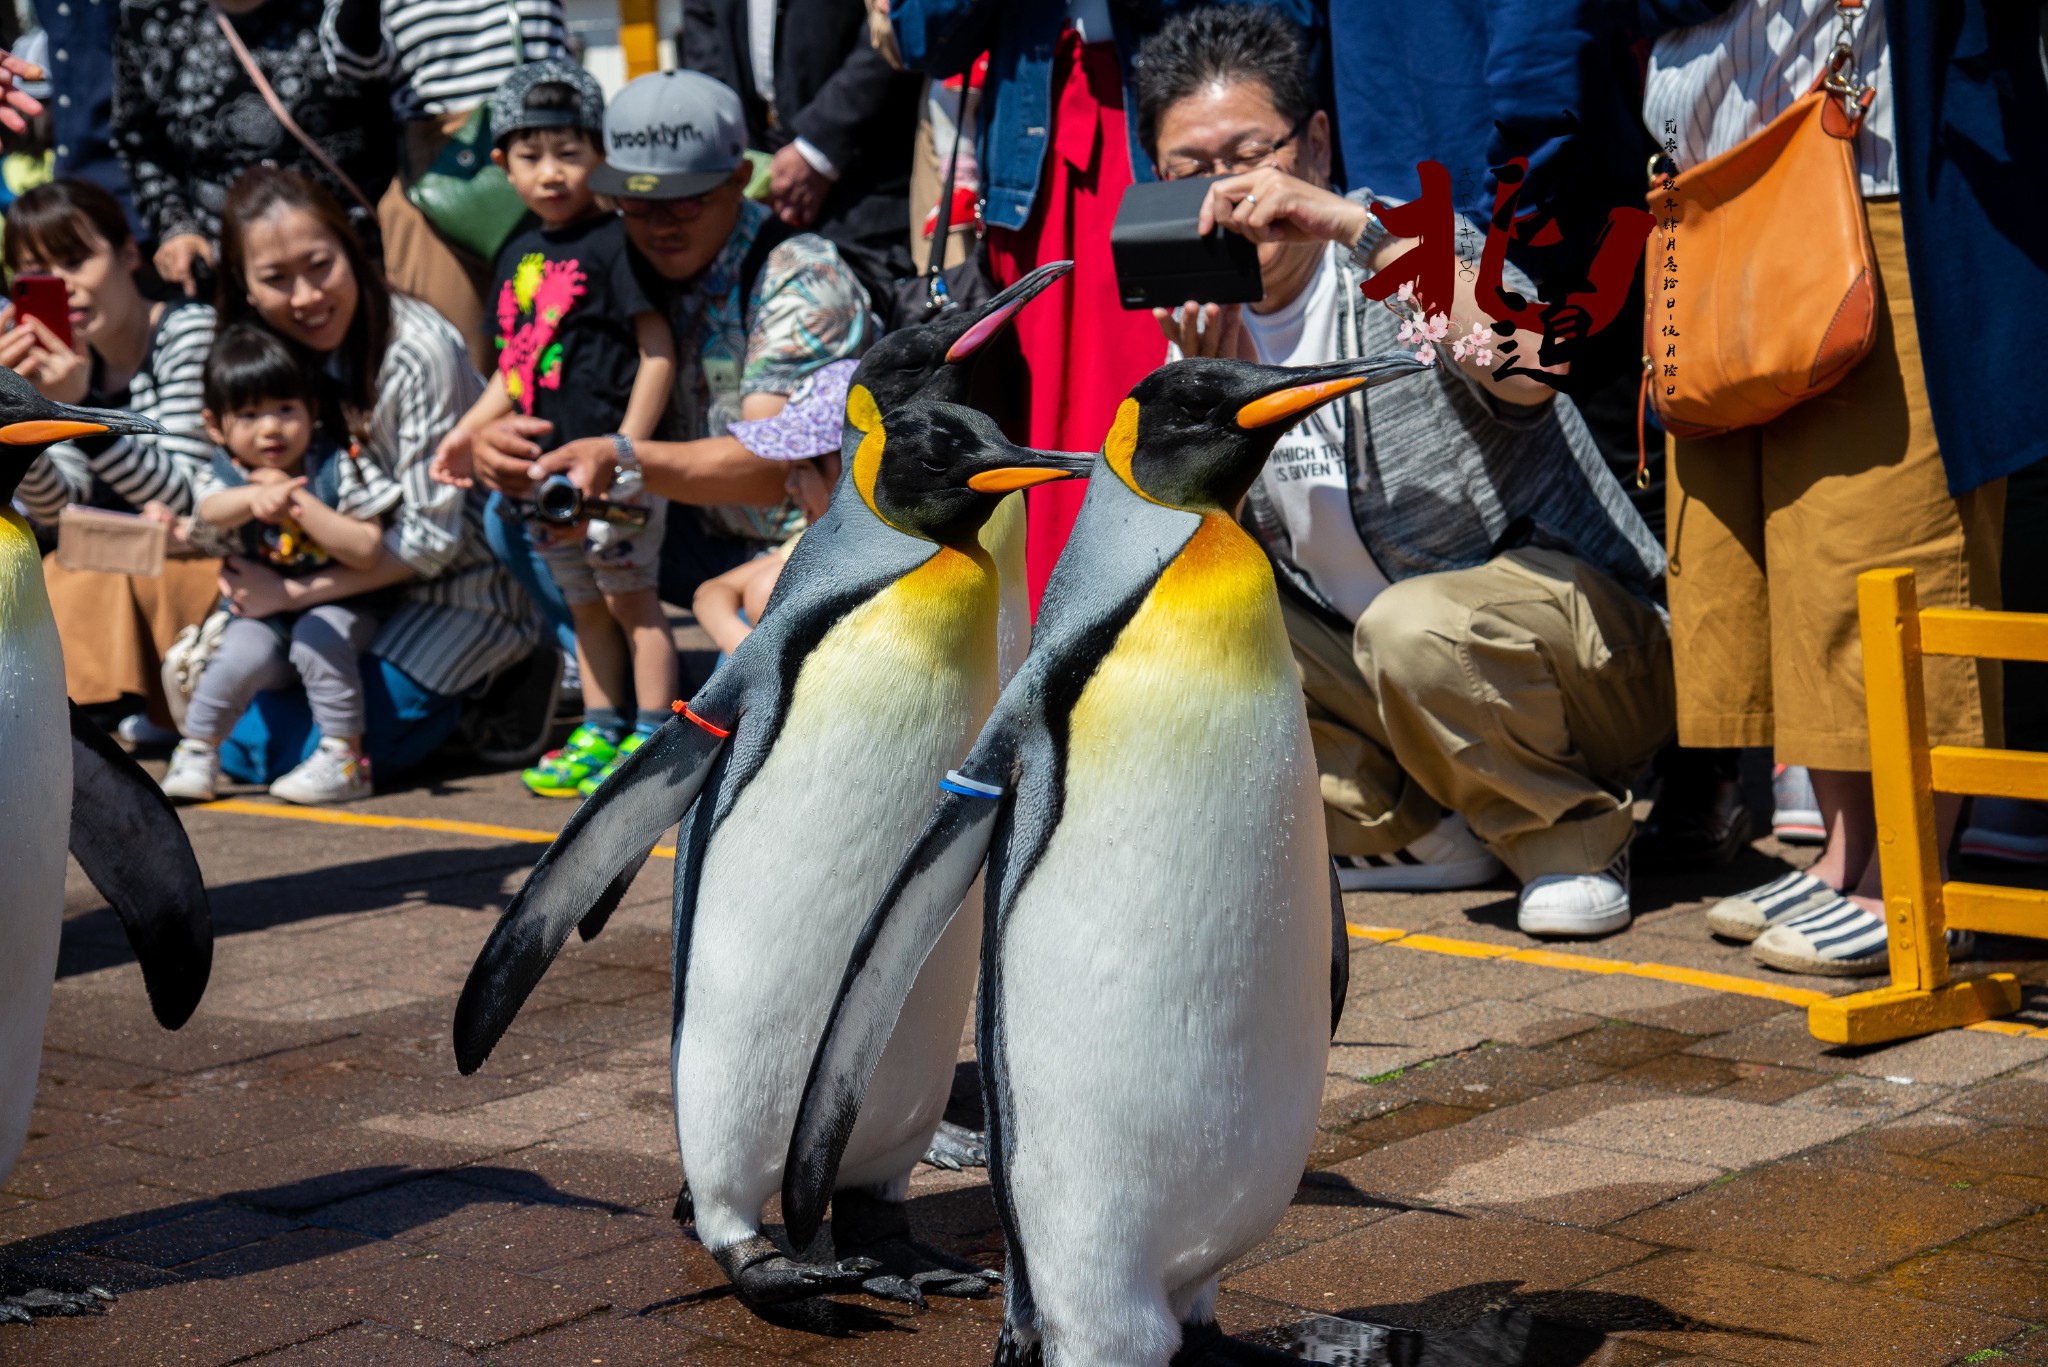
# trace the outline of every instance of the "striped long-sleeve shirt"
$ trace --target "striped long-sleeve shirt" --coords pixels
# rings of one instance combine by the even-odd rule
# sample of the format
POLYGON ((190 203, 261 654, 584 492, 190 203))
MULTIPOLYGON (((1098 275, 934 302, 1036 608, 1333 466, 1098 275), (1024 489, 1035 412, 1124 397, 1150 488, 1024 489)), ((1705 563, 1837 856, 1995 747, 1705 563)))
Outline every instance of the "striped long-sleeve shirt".
POLYGON ((153 420, 166 429, 165 436, 143 435, 53 445, 33 463, 16 490, 16 500, 31 517, 53 523, 67 504, 92 502, 95 477, 135 509, 157 500, 182 513, 192 512, 194 480, 211 462, 213 447, 204 430, 202 388, 205 361, 214 336, 214 311, 204 304, 183 302, 169 305, 154 326, 142 365, 123 392, 87 395, 88 405, 126 410, 153 420))
POLYGON ((320 26, 320 38, 332 70, 340 76, 363 80, 388 80, 394 86, 394 108, 401 118, 429 117, 473 108, 491 94, 521 59, 512 42, 511 10, 516 9, 524 61, 568 56, 567 28, 563 0, 382 0, 382 23, 373 35, 357 31, 350 8, 328 4, 320 26))
MULTIPOLYGON (((1656 143, 1677 142, 1674 159, 1681 170, 1697 165, 1754 136, 1808 90, 1826 65, 1839 26, 1833 0, 1737 0, 1726 11, 1709 20, 1657 37, 1646 73, 1643 117, 1656 143)), ((1867 198, 1899 194, 1899 172, 1894 132, 1892 83, 1884 5, 1865 4, 1852 29, 1856 70, 1877 92, 1853 145, 1862 194, 1867 198)))
POLYGON ((429 306, 403 295, 393 298, 393 335, 377 381, 377 402, 360 437, 364 455, 380 464, 403 488, 403 500, 390 520, 384 546, 417 576, 404 586, 402 606, 383 625, 369 652, 391 663, 424 687, 442 694, 457 694, 528 654, 538 639, 539 625, 532 604, 490 553, 484 534, 485 494, 434 482, 428 469, 435 446, 481 393, 483 383, 473 370, 460 334, 429 306))

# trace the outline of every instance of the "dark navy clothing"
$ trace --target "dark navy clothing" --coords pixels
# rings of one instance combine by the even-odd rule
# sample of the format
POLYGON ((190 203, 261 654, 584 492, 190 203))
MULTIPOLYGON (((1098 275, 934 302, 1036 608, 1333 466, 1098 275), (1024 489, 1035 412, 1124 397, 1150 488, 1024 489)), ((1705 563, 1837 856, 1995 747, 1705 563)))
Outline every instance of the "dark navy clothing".
POLYGON ((119 199, 138 238, 149 237, 137 219, 124 170, 112 144, 111 116, 114 80, 114 39, 120 16, 120 0, 46 0, 37 6, 38 17, 49 36, 50 68, 53 97, 48 101, 57 177, 80 177, 103 187, 119 199))
MULTIPOLYGON (((984 49, 990 53, 983 108, 991 110, 979 129, 978 142, 987 224, 1012 230, 1023 229, 1035 200, 1050 137, 1052 79, 1056 44, 1065 25, 1065 8, 1055 0, 895 0, 889 13, 906 64, 940 79, 964 73, 984 49)), ((1210 0, 1109 0, 1116 47, 1125 75, 1133 177, 1142 182, 1155 178, 1138 138, 1136 99, 1127 92, 1138 45, 1172 13, 1210 0)), ((1320 8, 1308 0, 1275 0, 1272 5, 1309 33, 1313 49, 1312 70, 1320 68, 1322 50, 1320 8)))
MULTIPOLYGON (((239 554, 289 577, 303 576, 331 563, 327 552, 300 532, 251 519, 228 535, 240 545, 239 554)), ((341 462, 348 457, 332 439, 317 432, 304 455, 302 472, 307 481, 306 491, 332 509, 341 507, 341 462)), ((247 474, 222 450, 217 448, 212 459, 213 478, 222 486, 239 487, 249 483, 247 474)))

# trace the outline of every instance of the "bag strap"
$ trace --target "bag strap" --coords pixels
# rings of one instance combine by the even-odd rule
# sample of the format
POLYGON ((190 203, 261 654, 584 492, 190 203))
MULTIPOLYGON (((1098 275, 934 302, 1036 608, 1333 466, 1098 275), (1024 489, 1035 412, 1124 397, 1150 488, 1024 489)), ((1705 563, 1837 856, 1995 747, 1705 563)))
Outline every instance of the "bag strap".
POLYGON ((526 58, 523 34, 523 27, 516 0, 506 0, 505 9, 510 32, 515 67, 526 63, 526 58))
POLYGON ((355 200, 365 211, 375 217, 376 208, 354 182, 316 142, 293 119, 256 63, 226 14, 216 8, 213 16, 238 61, 273 114, 284 128, 355 200))
POLYGON ((986 92, 976 90, 971 68, 963 79, 960 108, 955 123, 955 138, 940 191, 932 242, 928 255, 925 277, 928 307, 935 312, 944 309, 950 302, 949 291, 942 276, 947 253, 958 164, 968 121, 970 101, 975 101, 974 116, 978 121, 986 111, 975 97, 986 92))

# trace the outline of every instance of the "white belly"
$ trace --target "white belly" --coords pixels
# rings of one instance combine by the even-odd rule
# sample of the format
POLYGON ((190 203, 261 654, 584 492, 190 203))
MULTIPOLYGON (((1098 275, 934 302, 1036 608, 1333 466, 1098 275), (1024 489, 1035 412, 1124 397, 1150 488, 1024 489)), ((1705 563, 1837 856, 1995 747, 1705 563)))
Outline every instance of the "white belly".
POLYGON ((24 1141, 33 1100, 60 939, 72 787, 71 755, 61 650, 31 535, 13 512, 0 510, 0 754, 8 765, 6 783, 0 783, 0 977, 0 1178, 12 1169, 24 1141))
POLYGON ((1305 716, 1275 608, 1218 614, 1212 601, 1180 602, 1184 626, 1141 612, 1086 689, 1074 713, 1061 823, 1003 921, 1002 1069, 1009 1093, 1006 1174, 1031 1289, 1055 1363, 1161 1363, 1216 1271, 1264 1237, 1288 1206, 1312 1140, 1328 1055, 1330 919, 1327 846, 1305 716))
MULTIPOLYGON (((755 1232, 762 1203, 778 1189, 797 1103, 855 939, 934 804, 937 779, 963 756, 994 701, 994 582, 989 575, 976 589, 967 635, 935 652, 926 633, 892 630, 890 615, 913 607, 929 627, 930 603, 874 601, 834 627, 803 667, 780 740, 712 838, 705 857, 690 945, 682 1024, 674 1055, 679 1146, 704 1242, 715 1250, 755 1232)), ((972 898, 927 963, 880 1065, 843 1161, 840 1186, 901 1182, 930 1141, 945 1105, 978 962, 979 898, 972 898)))

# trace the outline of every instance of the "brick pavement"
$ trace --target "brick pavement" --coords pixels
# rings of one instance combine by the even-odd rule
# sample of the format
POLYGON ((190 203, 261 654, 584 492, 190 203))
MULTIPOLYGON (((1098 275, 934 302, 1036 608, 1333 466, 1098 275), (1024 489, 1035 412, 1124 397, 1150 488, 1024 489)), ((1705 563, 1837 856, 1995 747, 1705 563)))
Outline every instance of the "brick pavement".
MULTIPOLYGON (((103 1315, 0 1328, 5 1364, 392 1364, 976 1364, 989 1360, 998 1306, 944 1302, 919 1315, 849 1297, 756 1317, 735 1302, 703 1249, 667 1216, 678 1185, 666 1085, 668 863, 651 864, 602 938, 567 949, 483 1072, 460 1079, 447 1043, 452 1002, 477 947, 538 847, 509 838, 193 811, 186 818, 213 891, 219 933, 212 990, 191 1024, 173 1036, 153 1025, 117 925, 76 873, 31 1140, 0 1195, 0 1260, 25 1259, 121 1293, 103 1315)), ((1468 894, 1353 897, 1353 990, 1331 1059, 1323 1127, 1296 1202, 1271 1239, 1228 1272, 1218 1314, 1225 1327, 1325 1362, 1416 1360, 1599 1364, 2048 1362, 2048 1039, 1966 1030, 1866 1052, 1821 1048, 1787 1004, 1562 958, 1479 956, 1525 948, 1507 885, 1468 894)), ((1615 963, 1669 965, 1830 991, 1844 986, 1769 974, 1703 933, 1699 898, 1762 881, 1779 852, 1767 843, 1732 871, 1686 884, 1644 882, 1636 927, 1572 954, 1615 963)), ((567 809, 527 799, 510 778, 447 772, 351 811, 525 828, 559 823, 567 809)), ((1001 1259, 985 1180, 920 1168, 911 1218, 925 1236, 976 1260, 1001 1259)), ((1990 945, 2029 980, 2032 1024, 2048 1025, 2044 947, 2009 940, 1990 945)))

